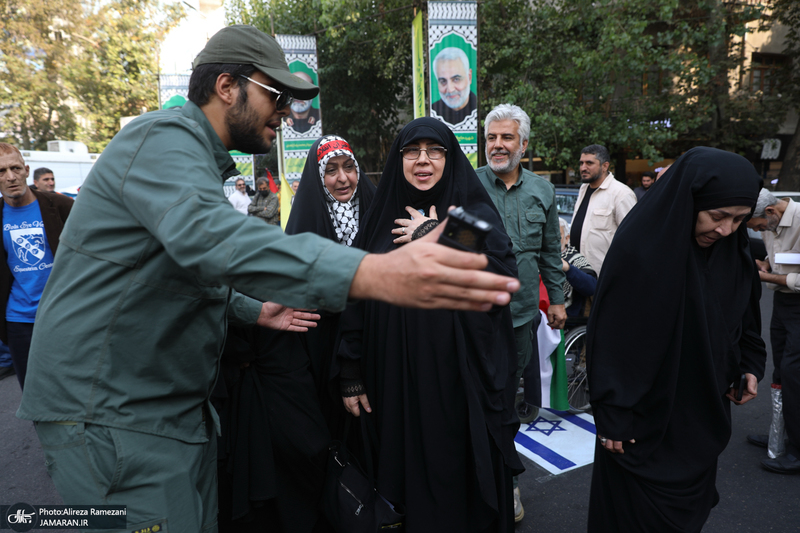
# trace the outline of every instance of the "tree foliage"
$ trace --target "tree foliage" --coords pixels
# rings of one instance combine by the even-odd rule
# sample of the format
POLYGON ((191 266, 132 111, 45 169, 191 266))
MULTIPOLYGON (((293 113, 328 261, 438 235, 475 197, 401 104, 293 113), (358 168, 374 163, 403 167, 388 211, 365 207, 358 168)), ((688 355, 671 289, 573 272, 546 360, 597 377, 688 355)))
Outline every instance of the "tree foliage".
POLYGON ((123 116, 140 114, 143 108, 157 108, 158 69, 157 48, 166 31, 177 22, 182 13, 175 3, 162 6, 155 0, 0 0, 0 7, 5 15, 0 42, 0 81, 6 90, 0 91, 0 104, 10 111, 0 121, 0 137, 25 149, 46 149, 47 140, 62 139, 83 141, 94 151, 101 151, 119 129, 119 119, 123 116))
POLYGON ((316 34, 319 63, 320 100, 325 132, 339 134, 351 143, 362 167, 370 171, 381 171, 387 152, 402 122, 406 121, 410 113, 411 67, 410 21, 412 17, 411 0, 353 0, 346 2, 334 0, 295 0, 263 2, 256 0, 233 0, 227 4, 229 22, 251 24, 268 33, 283 34, 316 34))
MULTIPOLYGON (((788 29, 787 33, 784 52, 791 60, 786 68, 782 69, 782 76, 780 91, 790 102, 790 108, 800 112, 800 4, 795 0, 775 0, 774 9, 768 23, 780 23, 788 29)), ((778 178, 778 190, 800 190, 800 121, 798 121, 794 134, 788 146, 778 178)))
MULTIPOLYGON (((762 16, 762 7, 718 0, 483 0, 479 6, 479 99, 483 117, 496 103, 513 102, 524 108, 532 117, 530 147, 552 169, 573 165, 581 147, 596 142, 606 144, 619 160, 636 156, 653 160, 678 154, 694 145, 714 146, 743 153, 757 149, 764 137, 773 133, 784 116, 787 103, 771 95, 753 94, 737 84, 744 60, 738 37, 748 32, 746 22, 762 16)), ((321 100, 326 132, 338 133, 350 139, 368 169, 379 170, 392 137, 410 115, 411 64, 410 41, 411 3, 424 10, 426 2, 407 0, 354 0, 346 3, 333 0, 235 0, 229 3, 229 22, 252 23, 267 33, 316 34, 320 64, 321 100)))
POLYGON ((82 11, 78 0, 52 0, 33 2, 24 2, 17 0, 0 0, 0 11, 3 15, 3 25, 0 29, 0 102, 7 114, 0 118, 0 136, 24 149, 46 149, 46 141, 56 139, 70 139, 77 126, 74 110, 67 104, 70 94, 60 74, 62 67, 71 61, 70 29, 78 25, 82 11))
POLYGON ((678 1, 624 0, 509 0, 484 3, 481 10, 481 91, 484 111, 501 102, 513 101, 528 111, 532 118, 531 145, 535 153, 556 169, 573 164, 581 147, 595 142, 604 144, 623 161, 627 155, 657 160, 663 155, 676 155, 690 146, 702 144, 742 152, 752 148, 778 125, 781 104, 769 96, 756 99, 732 84, 730 73, 741 64, 741 53, 730 36, 744 34, 746 21, 759 16, 759 8, 746 6, 732 10, 719 0, 678 1))
POLYGON ((75 53, 75 58, 66 74, 74 90, 75 98, 80 102, 84 117, 88 120, 88 125, 79 129, 78 137, 89 145, 91 151, 100 151, 120 129, 120 117, 138 115, 144 111, 158 109, 158 48, 168 29, 177 23, 182 13, 175 4, 167 4, 162 8, 157 0, 98 0, 91 13, 84 21, 84 45, 75 53))

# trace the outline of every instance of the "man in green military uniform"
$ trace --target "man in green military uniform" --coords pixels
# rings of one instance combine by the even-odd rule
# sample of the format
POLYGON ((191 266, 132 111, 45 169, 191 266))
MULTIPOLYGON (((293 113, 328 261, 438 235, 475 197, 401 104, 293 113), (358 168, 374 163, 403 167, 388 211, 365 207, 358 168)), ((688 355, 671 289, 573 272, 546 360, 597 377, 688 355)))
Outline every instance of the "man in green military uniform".
POLYGON ((319 88, 290 74, 277 41, 249 26, 231 26, 216 33, 195 60, 188 101, 183 107, 149 113, 131 122, 111 141, 88 176, 62 235, 52 274, 41 301, 31 348, 27 382, 17 416, 34 421, 52 477, 66 505, 126 504, 128 530, 216 532, 216 460, 214 430, 219 421, 209 403, 228 322, 302 331, 314 315, 263 302, 273 301, 291 307, 342 310, 348 298, 374 298, 401 305, 479 310, 506 304, 519 282, 480 271, 487 264, 486 257, 454 251, 427 240, 384 255, 369 254, 311 235, 285 236, 280 229, 236 212, 223 194, 223 181, 237 173, 229 149, 259 154, 268 151, 294 96, 311 100, 319 88))
MULTIPOLYGON (((530 129, 530 118, 519 106, 500 104, 486 116, 485 125, 486 153, 488 165, 477 169, 477 174, 501 215, 512 243, 518 266, 521 289, 512 299, 511 308, 518 354, 518 380, 531 358, 533 344, 536 340, 533 334, 539 323, 539 278, 540 274, 551 303, 547 315, 549 327, 563 329, 566 318, 562 285, 565 280, 560 253, 560 232, 554 185, 520 166, 521 158, 527 148, 530 129)), ((515 521, 519 522, 525 516, 515 476, 514 481, 515 521)))

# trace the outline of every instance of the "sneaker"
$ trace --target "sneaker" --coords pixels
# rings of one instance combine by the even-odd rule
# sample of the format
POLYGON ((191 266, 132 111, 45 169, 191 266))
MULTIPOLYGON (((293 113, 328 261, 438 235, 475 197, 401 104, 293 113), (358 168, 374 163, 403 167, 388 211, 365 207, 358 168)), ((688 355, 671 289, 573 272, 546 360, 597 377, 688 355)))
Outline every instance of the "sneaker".
POLYGON ((5 378, 16 374, 15 370, 13 366, 8 366, 6 367, 0 367, 0 380, 5 379, 5 378))
POLYGON ((521 496, 519 486, 513 490, 514 496, 514 517, 515 523, 519 523, 523 519, 524 515, 524 509, 521 502, 521 496))

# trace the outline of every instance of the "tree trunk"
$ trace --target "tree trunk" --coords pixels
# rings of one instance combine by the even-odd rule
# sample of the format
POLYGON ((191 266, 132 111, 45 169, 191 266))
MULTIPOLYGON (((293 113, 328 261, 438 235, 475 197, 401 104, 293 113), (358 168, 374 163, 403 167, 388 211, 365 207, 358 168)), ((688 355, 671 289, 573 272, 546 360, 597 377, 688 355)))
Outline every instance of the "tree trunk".
POLYGON ((787 149, 778 178, 778 183, 776 189, 779 191, 796 191, 800 190, 800 119, 787 149))
POLYGON ((614 170, 613 172, 616 180, 624 184, 627 184, 626 169, 627 151, 621 150, 612 156, 612 160, 614 163, 614 170))
POLYGON ((718 0, 710 7, 709 16, 709 23, 711 38, 709 49, 709 62, 717 71, 712 82, 714 109, 711 122, 711 136, 712 144, 725 149, 728 122, 727 101, 729 95, 728 78, 728 72, 726 66, 728 52, 727 37, 725 30, 725 7, 718 0))

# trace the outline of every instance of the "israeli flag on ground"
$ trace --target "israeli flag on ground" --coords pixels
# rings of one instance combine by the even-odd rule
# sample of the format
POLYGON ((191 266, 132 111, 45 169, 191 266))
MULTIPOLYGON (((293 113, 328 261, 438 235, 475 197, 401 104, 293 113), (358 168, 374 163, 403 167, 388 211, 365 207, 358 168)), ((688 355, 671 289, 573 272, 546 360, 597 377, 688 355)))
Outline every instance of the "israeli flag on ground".
POLYGON ((536 419, 528 424, 522 424, 515 438, 516 450, 552 474, 559 474, 593 463, 596 432, 593 417, 585 413, 575 414, 543 408, 536 419))

